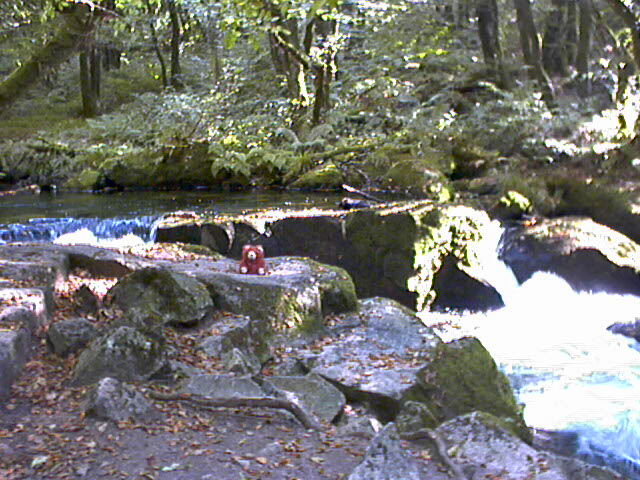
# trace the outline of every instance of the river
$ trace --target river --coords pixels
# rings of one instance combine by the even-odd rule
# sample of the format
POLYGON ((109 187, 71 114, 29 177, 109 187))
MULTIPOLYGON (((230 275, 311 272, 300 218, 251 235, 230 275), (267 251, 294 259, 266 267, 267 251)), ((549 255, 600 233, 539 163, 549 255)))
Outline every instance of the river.
POLYGON ((205 191, 182 191, 178 192, 127 192, 97 195, 83 194, 60 194, 48 192, 37 195, 20 195, 0 197, 0 243, 35 241, 55 241, 64 234, 68 241, 109 242, 119 239, 133 243, 152 240, 154 223, 165 213, 186 210, 202 213, 227 214, 237 214, 269 208, 279 208, 285 210, 315 207, 336 207, 343 196, 336 194, 307 194, 291 192, 215 193, 205 191))
POLYGON ((576 292, 561 278, 551 273, 537 272, 520 286, 507 266, 498 260, 497 247, 486 257, 487 279, 500 293, 505 304, 502 309, 481 313, 428 313, 423 315, 425 322, 440 326, 438 331, 445 341, 468 335, 478 337, 511 381, 517 399, 524 407, 525 420, 529 426, 540 429, 568 432, 576 436, 578 456, 597 464, 606 464, 633 479, 640 479, 640 354, 636 341, 607 331, 607 327, 616 322, 633 322, 640 319, 640 298, 629 295, 616 295, 604 293, 576 292))

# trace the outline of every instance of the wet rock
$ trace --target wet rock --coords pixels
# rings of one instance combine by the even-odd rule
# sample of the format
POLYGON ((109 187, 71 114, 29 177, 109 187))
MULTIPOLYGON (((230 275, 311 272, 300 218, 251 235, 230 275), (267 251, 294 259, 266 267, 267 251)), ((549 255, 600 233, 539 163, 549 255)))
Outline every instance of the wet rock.
POLYGON ((132 420, 138 422, 143 422, 154 419, 159 417, 159 412, 156 411, 151 403, 147 401, 143 395, 132 387, 113 378, 108 377, 100 380, 88 393, 83 409, 85 415, 102 420, 110 420, 116 422, 122 422, 132 420))
POLYGON ((401 446, 397 430, 394 423, 390 423, 373 439, 366 452, 362 463, 349 475, 348 480, 419 480, 423 478, 416 460, 405 450, 401 446))
POLYGON ((640 270, 640 247, 627 237, 588 218, 570 217, 562 217, 557 219, 540 220, 533 224, 523 224, 509 228, 504 234, 500 254, 501 259, 512 269, 519 282, 523 283, 537 271, 547 271, 562 277, 576 291, 606 292, 611 293, 640 295, 640 285, 638 274, 640 270))
POLYGON ((122 381, 136 381, 147 380, 168 366, 167 352, 164 344, 144 335, 131 327, 121 326, 110 333, 94 340, 80 355, 74 369, 71 381, 73 385, 90 385, 105 377, 112 377, 122 381))
POLYGON ((164 323, 177 325, 182 324, 192 325, 198 322, 213 309, 213 302, 205 286, 192 277, 162 268, 145 268, 129 275, 120 280, 108 293, 108 301, 125 311, 132 308, 149 311, 163 319, 164 323))
POLYGON ((30 335, 26 329, 21 328, 16 330, 0 331, 0 401, 4 401, 9 397, 11 387, 28 358, 30 342, 30 335))
POLYGON ((318 375, 312 374, 305 376, 269 377, 265 379, 262 386, 267 392, 276 396, 282 396, 293 399, 306 411, 310 413, 322 422, 328 423, 334 421, 342 411, 346 403, 345 397, 342 392, 318 375))
POLYGON ((535 480, 618 480, 622 477, 607 468, 590 465, 575 459, 568 458, 536 450, 508 431, 500 420, 487 413, 474 412, 445 422, 435 430, 442 439, 445 447, 452 460, 461 467, 467 478, 500 478, 504 480, 520 480, 524 478, 535 480))
POLYGON ((62 357, 68 356, 82 349, 98 336, 98 331, 90 321, 80 318, 64 320, 51 324, 47 330, 46 341, 50 351, 62 357))
POLYGON ((622 335, 635 340, 635 341, 640 342, 640 320, 636 320, 635 322, 627 323, 617 323, 613 324, 606 329, 610 331, 615 334, 622 335))

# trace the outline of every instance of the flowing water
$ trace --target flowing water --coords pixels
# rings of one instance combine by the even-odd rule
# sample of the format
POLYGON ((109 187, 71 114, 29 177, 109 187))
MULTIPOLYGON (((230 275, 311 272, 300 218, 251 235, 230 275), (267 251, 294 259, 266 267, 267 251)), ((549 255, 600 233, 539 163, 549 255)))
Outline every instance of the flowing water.
POLYGON ((577 455, 595 463, 609 465, 631 478, 640 479, 640 354, 636 341, 607 331, 607 327, 616 322, 632 322, 640 318, 640 298, 602 293, 575 292, 562 278, 548 272, 538 272, 520 286, 507 266, 498 260, 495 246, 486 260, 485 279, 495 287, 503 297, 505 308, 480 314, 423 314, 425 321, 449 324, 442 328, 443 339, 448 340, 466 335, 477 336, 509 378, 520 403, 525 405, 524 414, 527 425, 541 429, 577 433, 577 455))
POLYGON ((188 210, 200 213, 236 214, 270 208, 279 208, 284 210, 314 207, 336 207, 341 197, 335 194, 327 195, 308 195, 289 192, 283 193, 256 193, 230 194, 192 191, 188 192, 134 192, 99 195, 45 193, 38 195, 21 195, 0 197, 0 244, 9 242, 52 241, 75 243, 111 243, 116 240, 128 243, 137 243, 153 240, 154 224, 163 214, 181 210, 188 210))

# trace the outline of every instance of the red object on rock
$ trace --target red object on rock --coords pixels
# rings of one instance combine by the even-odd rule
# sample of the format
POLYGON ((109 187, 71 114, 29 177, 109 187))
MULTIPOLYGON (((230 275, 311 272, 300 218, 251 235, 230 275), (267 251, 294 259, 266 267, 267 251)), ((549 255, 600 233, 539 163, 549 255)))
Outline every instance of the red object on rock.
POLYGON ((266 275, 266 266, 264 258, 264 251, 262 246, 244 245, 242 252, 242 257, 240 263, 240 273, 245 274, 249 274, 266 275))

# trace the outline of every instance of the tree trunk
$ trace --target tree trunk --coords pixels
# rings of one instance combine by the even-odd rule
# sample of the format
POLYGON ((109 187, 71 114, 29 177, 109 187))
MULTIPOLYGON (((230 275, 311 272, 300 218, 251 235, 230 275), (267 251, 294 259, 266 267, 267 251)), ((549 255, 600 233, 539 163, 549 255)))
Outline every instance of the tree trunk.
POLYGON ((542 65, 541 56, 541 47, 535 24, 532 10, 530 0, 514 0, 514 4, 516 9, 518 27, 520 32, 521 44, 525 61, 531 69, 532 76, 537 82, 542 91, 544 101, 551 107, 553 102, 554 96, 552 84, 547 74, 542 65))
POLYGON ((90 118, 95 117, 98 111, 98 97, 97 88, 98 82, 94 79, 93 68, 96 62, 95 57, 95 48, 91 45, 84 49, 79 55, 80 75, 80 80, 82 104, 82 113, 85 118, 90 118))
POLYGON ((629 29, 632 42, 632 47, 631 51, 636 69, 636 71, 640 72, 640 7, 636 7, 634 11, 633 7, 626 4, 621 0, 606 0, 606 3, 611 6, 614 11, 621 19, 627 28, 629 29))
MULTIPOLYGON (((158 59, 160 67, 160 75, 162 84, 164 88, 168 87, 169 85, 167 73, 166 62, 159 43, 155 26, 154 18, 149 18, 149 24, 150 34, 153 46, 153 49, 158 59)), ((145 0, 148 15, 153 15, 154 13, 149 0, 145 0)))
POLYGON ((567 4, 567 9, 566 24, 567 28, 565 34, 565 56, 568 65, 575 65, 577 53, 578 35, 578 7, 576 1, 569 1, 567 4))
POLYGON ((507 83, 503 68, 502 61, 502 54, 499 39, 499 14, 497 0, 476 0, 476 14, 478 18, 478 30, 485 62, 496 75, 503 84, 507 83))
POLYGON ((552 9, 546 17, 542 48, 542 64, 546 72, 562 76, 568 75, 568 65, 565 47, 570 26, 567 21, 567 4, 566 0, 554 0, 552 9))
POLYGON ((0 83, 0 108, 9 105, 30 87, 37 82, 42 75, 57 68, 65 61, 81 46, 86 42, 87 37, 91 34, 100 15, 99 11, 90 9, 86 4, 75 3, 60 13, 55 21, 60 24, 53 36, 28 59, 12 72, 5 80, 0 83))
POLYGON ((589 69, 589 52, 591 45, 592 15, 591 8, 591 0, 578 0, 579 14, 579 39, 577 48, 576 63, 576 69, 580 78, 579 87, 582 95, 588 95, 590 92, 589 69))
MULTIPOLYGON (((606 4, 610 5, 629 30, 631 38, 631 53, 634 63, 636 72, 640 72, 640 8, 634 4, 630 5, 620 0, 606 0, 606 4)), ((629 158, 636 158, 640 149, 640 119, 637 119, 634 128, 636 135, 634 139, 622 150, 628 151, 629 158)))
POLYGON ((166 3, 170 18, 171 28, 171 40, 170 77, 171 86, 178 90, 182 89, 184 85, 181 79, 180 50, 181 36, 181 25, 180 18, 177 7, 174 0, 166 0, 166 3))

